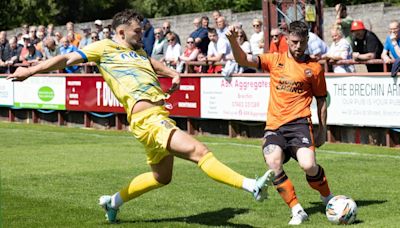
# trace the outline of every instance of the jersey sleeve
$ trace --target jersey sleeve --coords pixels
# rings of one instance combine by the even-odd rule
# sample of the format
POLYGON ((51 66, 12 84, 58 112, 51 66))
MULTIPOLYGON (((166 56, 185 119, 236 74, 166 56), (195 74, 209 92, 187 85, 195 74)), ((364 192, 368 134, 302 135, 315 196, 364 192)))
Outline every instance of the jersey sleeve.
POLYGON ((104 50, 105 45, 104 42, 100 41, 97 41, 86 46, 82 49, 77 51, 82 57, 84 60, 84 62, 99 62, 104 50))
POLYGON ((317 72, 313 75, 312 82, 312 88, 313 96, 318 97, 323 97, 327 96, 327 89, 326 85, 325 74, 323 68, 319 65, 317 68, 317 72))
POLYGON ((261 63, 260 65, 262 70, 264 70, 269 72, 271 68, 271 66, 273 54, 260 54, 259 56, 261 63))

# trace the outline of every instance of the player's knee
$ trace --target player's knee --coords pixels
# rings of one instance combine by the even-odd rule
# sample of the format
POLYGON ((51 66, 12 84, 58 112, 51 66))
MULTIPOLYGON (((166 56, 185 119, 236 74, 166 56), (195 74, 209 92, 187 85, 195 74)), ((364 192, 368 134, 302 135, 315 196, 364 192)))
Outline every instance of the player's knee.
POLYGON ((278 158, 273 158, 275 159, 266 159, 266 164, 268 165, 269 169, 276 170, 280 170, 282 167, 282 159, 278 158))
POLYGON ((195 147, 193 155, 196 159, 197 160, 199 160, 206 155, 209 151, 207 147, 203 144, 201 143, 199 143, 195 145, 195 147))
POLYGON ((314 162, 310 162, 306 161, 307 162, 299 162, 300 167, 306 172, 308 173, 313 171, 317 166, 316 165, 314 162))

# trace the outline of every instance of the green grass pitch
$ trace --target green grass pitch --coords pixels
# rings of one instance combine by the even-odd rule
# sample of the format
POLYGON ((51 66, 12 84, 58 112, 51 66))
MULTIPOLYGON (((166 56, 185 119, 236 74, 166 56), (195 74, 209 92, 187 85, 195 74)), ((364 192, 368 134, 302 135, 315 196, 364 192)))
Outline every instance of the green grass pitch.
MULTIPOLYGON (((93 130, 29 124, 0 123, 0 205, 0 226, 7 227, 97 227, 108 226, 104 218, 104 214, 97 204, 99 196, 116 192, 138 174, 149 171, 142 146, 127 132, 93 130)), ((173 180, 169 185, 146 194, 124 205, 119 212, 120 227, 285 227, 290 218, 289 210, 275 190, 270 190, 270 199, 262 203, 255 202, 250 194, 215 182, 207 177, 196 165, 176 158, 173 180)), ((399 227, 400 195, 400 150, 381 147, 343 144, 326 144, 317 151, 317 159, 325 170, 333 193, 347 195, 353 198, 358 205, 358 215, 356 223, 351 227, 399 227)), ((261 155, 260 140, 254 139, 232 139, 220 137, 197 137, 210 148, 219 159, 237 171, 249 177, 262 174, 266 169, 261 155)), ((308 187, 303 173, 294 160, 285 165, 286 172, 293 182, 300 201, 311 218, 303 227, 323 227, 332 226, 325 217, 324 208, 317 193, 308 187)))

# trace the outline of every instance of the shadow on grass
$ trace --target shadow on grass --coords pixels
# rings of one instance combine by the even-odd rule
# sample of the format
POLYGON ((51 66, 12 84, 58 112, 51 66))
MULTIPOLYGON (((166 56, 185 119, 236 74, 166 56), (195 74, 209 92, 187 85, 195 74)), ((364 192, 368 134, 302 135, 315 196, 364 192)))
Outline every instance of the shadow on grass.
MULTIPOLYGON (((309 215, 318 213, 322 213, 325 214, 325 205, 321 202, 313 202, 309 203, 315 206, 310 207, 305 209, 306 211, 309 215)), ((387 200, 357 200, 356 203, 358 208, 367 206, 375 204, 382 204, 387 202, 387 200)), ((353 223, 355 224, 359 224, 364 222, 361 220, 357 220, 353 223)))
POLYGON ((237 227, 238 228, 249 228, 254 227, 246 224, 236 224, 229 222, 229 220, 240 214, 248 213, 250 209, 236 208, 224 208, 217 211, 206 212, 195 215, 184 217, 166 218, 146 220, 125 221, 123 220, 119 221, 119 223, 151 223, 174 222, 183 222, 189 224, 195 224, 211 226, 237 227))

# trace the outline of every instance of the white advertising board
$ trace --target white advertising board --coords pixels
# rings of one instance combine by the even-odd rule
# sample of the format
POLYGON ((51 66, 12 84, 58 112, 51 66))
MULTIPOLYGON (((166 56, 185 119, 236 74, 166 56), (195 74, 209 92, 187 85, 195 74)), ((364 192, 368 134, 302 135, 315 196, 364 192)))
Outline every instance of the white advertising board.
MULTIPOLYGON (((363 126, 390 127, 400 127, 400 82, 397 81, 397 78, 373 76, 355 76, 351 77, 327 77, 327 88, 329 93, 328 100, 328 125, 340 125, 363 126)), ((316 105, 313 101, 312 108, 312 118, 314 123, 318 122, 316 105)))
POLYGON ((265 121, 269 96, 269 77, 232 77, 230 81, 227 80, 221 77, 201 77, 201 118, 220 119, 242 120, 253 121, 265 121))
POLYGON ((22 82, 14 82, 14 106, 20 108, 43 109, 65 110, 66 90, 66 81, 65 77, 32 77, 22 82))
POLYGON ((10 80, 6 80, 6 78, 0 78, 0 106, 13 106, 14 102, 13 93, 13 82, 10 80))

